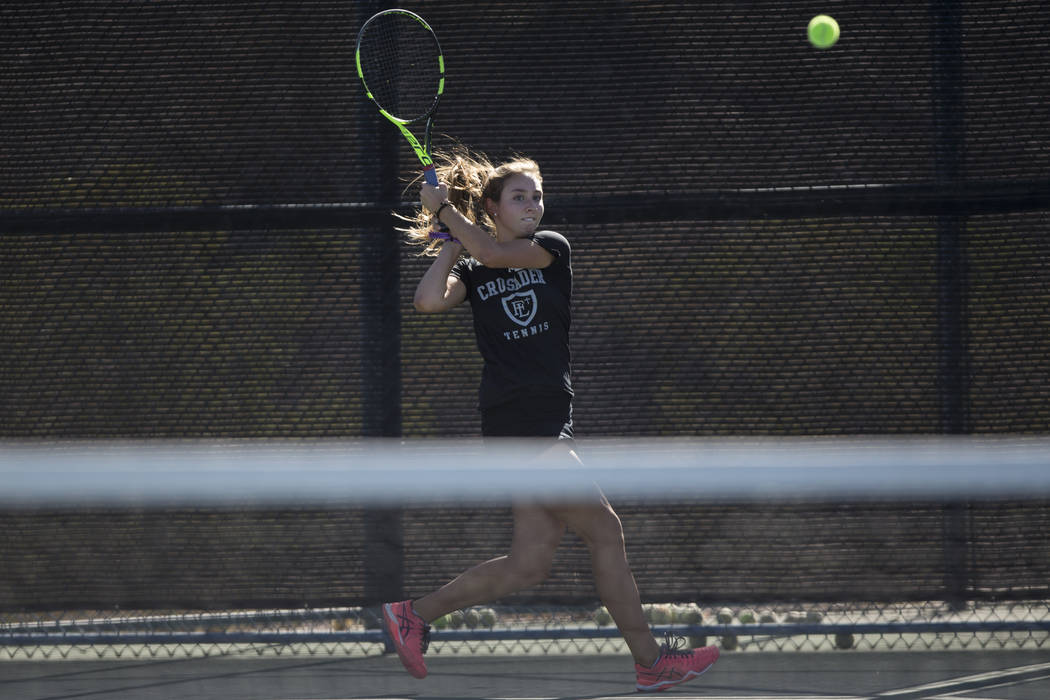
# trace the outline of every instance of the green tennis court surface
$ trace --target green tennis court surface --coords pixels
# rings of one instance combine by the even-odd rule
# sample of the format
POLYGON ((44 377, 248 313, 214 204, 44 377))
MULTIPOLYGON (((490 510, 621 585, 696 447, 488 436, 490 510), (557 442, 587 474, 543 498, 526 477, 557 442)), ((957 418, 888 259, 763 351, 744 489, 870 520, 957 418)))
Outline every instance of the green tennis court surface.
MULTIPOLYGON (((634 692, 634 675, 629 657, 617 655, 592 656, 429 658, 430 675, 420 682, 405 674, 395 656, 358 659, 232 658, 90 661, 49 660, 0 662, 0 697, 22 700, 62 700, 73 698, 100 700, 365 700, 542 699, 641 697, 634 692)), ((1045 650, 1001 652, 919 652, 727 654, 705 675, 660 697, 749 700, 858 699, 917 700, 921 698, 985 700, 1043 700, 1050 696, 1050 655, 1045 650)))

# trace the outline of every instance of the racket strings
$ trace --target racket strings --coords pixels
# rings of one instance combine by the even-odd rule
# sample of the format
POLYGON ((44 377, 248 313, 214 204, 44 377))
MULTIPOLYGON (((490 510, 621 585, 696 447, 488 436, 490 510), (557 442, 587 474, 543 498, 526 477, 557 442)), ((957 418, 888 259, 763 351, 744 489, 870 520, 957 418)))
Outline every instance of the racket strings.
POLYGON ((399 14, 385 14, 369 21, 359 37, 358 48, 362 76, 373 98, 380 108, 398 119, 411 122, 428 116, 436 102, 441 78, 439 59, 440 49, 432 32, 411 17, 399 14))

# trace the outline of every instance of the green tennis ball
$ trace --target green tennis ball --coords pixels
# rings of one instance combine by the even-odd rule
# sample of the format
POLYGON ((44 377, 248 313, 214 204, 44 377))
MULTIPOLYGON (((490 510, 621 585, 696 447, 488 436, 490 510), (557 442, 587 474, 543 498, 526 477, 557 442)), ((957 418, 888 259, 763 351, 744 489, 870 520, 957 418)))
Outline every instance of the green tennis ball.
POLYGON ((835 647, 842 650, 852 649, 854 646, 854 637, 851 633, 843 632, 835 634, 835 647))
POLYGON ((594 614, 594 620, 597 625, 602 626, 606 626, 612 624, 613 621, 611 615, 603 605, 594 614))
POLYGON ((650 611, 650 620, 653 624, 660 625, 670 624, 673 619, 673 614, 671 606, 667 605, 653 605, 650 611))
POLYGON ((496 611, 492 608, 482 608, 479 612, 480 622, 481 626, 488 628, 493 628, 496 624, 498 617, 496 611))
POLYGON ((817 15, 810 20, 807 31, 808 39, 813 46, 820 49, 827 49, 834 45, 838 40, 840 36, 840 29, 836 20, 828 15, 817 15))

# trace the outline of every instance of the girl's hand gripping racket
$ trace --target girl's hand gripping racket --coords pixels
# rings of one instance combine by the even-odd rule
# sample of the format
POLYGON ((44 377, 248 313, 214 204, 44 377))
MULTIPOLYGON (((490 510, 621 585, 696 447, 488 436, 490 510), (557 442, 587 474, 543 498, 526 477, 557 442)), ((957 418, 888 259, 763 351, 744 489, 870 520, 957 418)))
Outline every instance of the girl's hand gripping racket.
MULTIPOLYGON (((402 9, 389 9, 377 13, 365 22, 358 34, 356 48, 356 67, 368 96, 377 106, 381 114, 399 128, 423 166, 424 179, 429 185, 438 186, 438 181, 431 154, 431 134, 434 116, 444 89, 444 59, 436 34, 418 14, 402 9), (426 121, 423 143, 419 142, 407 126, 426 121)), ((448 238, 448 233, 434 237, 448 238)))

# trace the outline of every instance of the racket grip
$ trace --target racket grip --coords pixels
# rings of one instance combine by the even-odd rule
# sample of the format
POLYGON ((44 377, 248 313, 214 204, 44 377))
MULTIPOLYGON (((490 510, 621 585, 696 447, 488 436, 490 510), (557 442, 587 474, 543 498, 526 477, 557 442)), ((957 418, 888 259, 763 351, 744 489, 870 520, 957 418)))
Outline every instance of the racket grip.
MULTIPOLYGON (((426 183, 435 187, 439 184, 436 173, 435 166, 432 164, 424 167, 423 174, 426 183)), ((435 222, 437 226, 436 233, 447 234, 449 228, 439 221, 435 222)), ((452 239, 450 235, 438 235, 436 236, 432 234, 431 237, 446 240, 452 239)))

